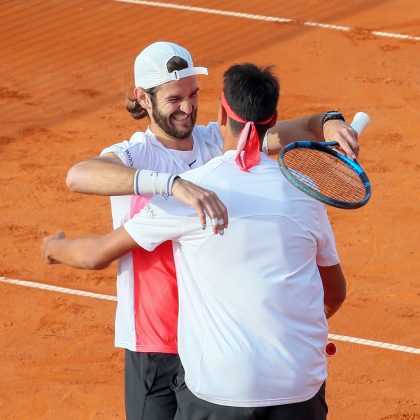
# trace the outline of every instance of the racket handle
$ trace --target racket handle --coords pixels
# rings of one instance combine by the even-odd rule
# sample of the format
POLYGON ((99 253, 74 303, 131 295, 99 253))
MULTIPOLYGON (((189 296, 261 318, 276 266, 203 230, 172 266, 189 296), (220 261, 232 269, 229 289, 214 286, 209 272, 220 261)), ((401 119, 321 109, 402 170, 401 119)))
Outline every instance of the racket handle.
POLYGON ((357 113, 356 113, 351 124, 350 124, 353 129, 356 130, 359 135, 360 135, 365 128, 369 123, 370 119, 369 115, 363 112, 359 112, 357 113))
POLYGON ((332 342, 328 342, 325 347, 324 352, 327 357, 330 357, 335 355, 337 351, 337 349, 336 345, 332 342))

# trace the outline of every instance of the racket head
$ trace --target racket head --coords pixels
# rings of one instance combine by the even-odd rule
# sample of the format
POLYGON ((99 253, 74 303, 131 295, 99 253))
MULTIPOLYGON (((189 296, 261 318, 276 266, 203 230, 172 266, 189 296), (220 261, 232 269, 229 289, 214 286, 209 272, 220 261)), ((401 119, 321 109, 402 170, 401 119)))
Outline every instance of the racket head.
POLYGON ((363 169, 358 162, 347 157, 331 148, 331 146, 337 146, 339 143, 332 142, 328 142, 321 143, 309 141, 298 141, 285 146, 280 152, 278 156, 278 162, 281 170, 285 177, 296 187, 313 198, 324 203, 338 208, 347 209, 355 209, 364 206, 369 200, 371 196, 371 187, 369 179, 363 169), (349 194, 337 191, 343 188, 326 188, 324 184, 331 184, 335 177, 335 182, 344 184, 346 182, 337 178, 343 177, 349 180, 353 185, 348 186, 349 194), (313 164, 301 164, 300 162, 303 158, 304 154, 306 159, 312 159, 313 164), (339 176, 334 173, 335 167, 340 168, 339 176), (315 177, 313 171, 317 169, 318 174, 315 177), (354 191, 354 195, 349 193, 354 191))

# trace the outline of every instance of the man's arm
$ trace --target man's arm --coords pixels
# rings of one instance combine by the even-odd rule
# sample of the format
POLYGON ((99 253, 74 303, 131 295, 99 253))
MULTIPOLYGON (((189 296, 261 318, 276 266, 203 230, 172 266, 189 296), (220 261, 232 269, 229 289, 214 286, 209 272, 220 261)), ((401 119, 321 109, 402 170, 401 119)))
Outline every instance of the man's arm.
MULTIPOLYGON (((109 153, 102 156, 83 161, 75 165, 68 171, 66 183, 69 189, 74 192, 109 196, 110 195, 134 195, 134 180, 137 168, 125 166, 117 155, 113 153, 109 153)), ((215 233, 221 232, 228 227, 228 213, 225 206, 215 193, 194 184, 188 181, 179 178, 173 182, 172 193, 177 199, 193 208, 196 212, 202 226, 206 227, 206 213, 212 221, 215 233)))
POLYGON ((105 235, 97 237, 84 237, 73 239, 66 239, 64 232, 59 232, 54 235, 44 237, 41 249, 43 256, 47 263, 52 264, 62 263, 71 267, 94 270, 106 268, 110 263, 122 256, 138 245, 123 227, 105 235))
POLYGON ((305 117, 280 121, 272 128, 268 131, 267 140, 268 150, 270 154, 277 154, 283 147, 292 142, 300 140, 323 141, 337 141, 345 154, 352 159, 356 158, 359 152, 358 136, 356 131, 346 123, 340 120, 330 120, 325 122, 324 126, 322 126, 322 119, 325 113, 320 113, 305 117))
POLYGON ((47 263, 52 264, 62 263, 71 267, 95 270, 103 269, 112 262, 138 246, 151 251, 163 242, 169 240, 176 240, 180 238, 185 229, 184 224, 185 214, 191 214, 191 210, 173 200, 166 200, 160 197, 156 197, 147 204, 147 208, 143 209, 119 228, 105 235, 93 237, 87 236, 74 239, 66 239, 63 231, 44 238, 41 247, 42 254, 47 263), (169 211, 174 207, 179 210, 174 212, 169 211))
POLYGON ((330 266, 318 266, 324 289, 324 309, 327 318, 330 318, 335 313, 336 313, 346 298, 346 281, 340 264, 330 266))
POLYGON ((71 167, 67 174, 66 183, 69 189, 74 192, 107 196, 118 195, 130 195, 134 194, 134 177, 137 169, 125 165, 115 153, 109 153, 104 155, 86 160, 78 163, 71 167))

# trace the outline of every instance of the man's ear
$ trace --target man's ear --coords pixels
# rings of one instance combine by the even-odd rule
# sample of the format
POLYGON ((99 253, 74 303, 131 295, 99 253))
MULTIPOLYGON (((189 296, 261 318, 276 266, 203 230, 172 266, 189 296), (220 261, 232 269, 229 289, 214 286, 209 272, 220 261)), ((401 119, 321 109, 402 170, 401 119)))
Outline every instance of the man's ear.
POLYGON ((151 105, 149 96, 146 93, 142 88, 135 88, 134 93, 138 103, 140 104, 142 108, 147 109, 151 109, 151 105))
POLYGON ((227 115, 226 111, 221 103, 219 105, 218 118, 218 122, 220 126, 226 126, 227 124, 227 115))
POLYGON ((278 114, 277 110, 276 110, 270 123, 269 128, 271 128, 276 124, 278 116, 278 114))

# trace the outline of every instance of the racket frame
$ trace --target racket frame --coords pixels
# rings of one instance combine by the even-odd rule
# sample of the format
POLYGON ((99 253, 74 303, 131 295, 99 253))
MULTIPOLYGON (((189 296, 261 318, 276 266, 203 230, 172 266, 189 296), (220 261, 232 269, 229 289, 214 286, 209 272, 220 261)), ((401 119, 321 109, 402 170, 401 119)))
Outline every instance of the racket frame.
POLYGON ((282 149, 278 156, 278 162, 281 170, 284 175, 292 184, 305 193, 315 199, 329 205, 343 209, 355 209, 361 207, 367 203, 371 196, 371 184, 366 174, 363 169, 356 160, 351 159, 331 148, 340 145, 336 142, 324 142, 302 141, 298 141, 289 144, 282 149), (298 148, 306 148, 318 150, 331 155, 343 162, 348 166, 359 176, 365 188, 365 196, 362 200, 356 201, 343 201, 329 197, 301 183, 289 170, 283 160, 283 156, 290 150, 298 148))

